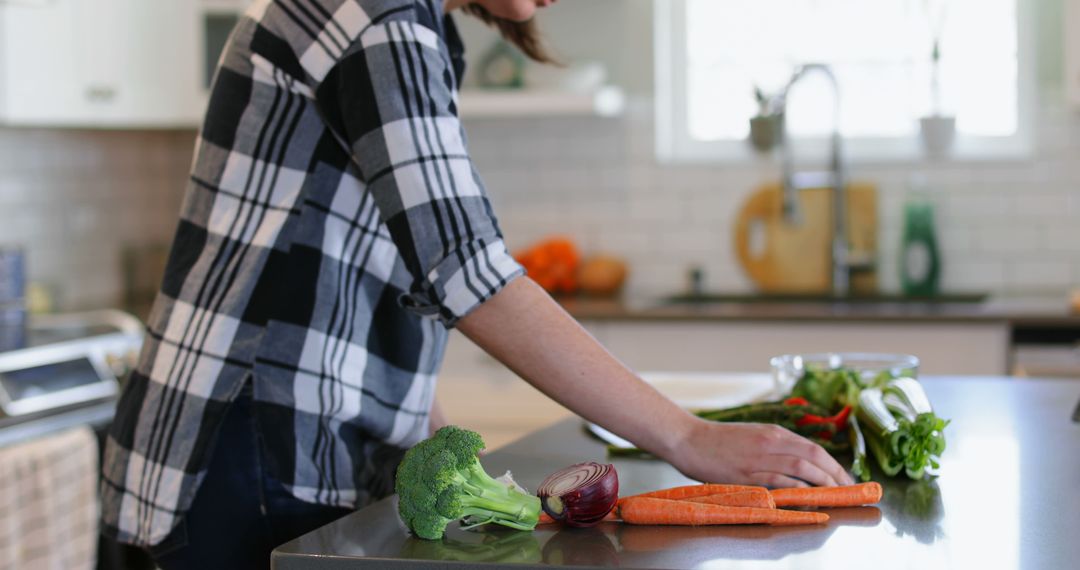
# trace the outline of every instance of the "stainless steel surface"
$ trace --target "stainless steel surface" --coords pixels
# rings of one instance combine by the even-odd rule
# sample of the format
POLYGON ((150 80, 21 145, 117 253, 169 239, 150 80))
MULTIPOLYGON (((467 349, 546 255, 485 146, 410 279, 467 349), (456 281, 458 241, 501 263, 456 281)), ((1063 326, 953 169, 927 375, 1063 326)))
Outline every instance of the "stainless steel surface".
POLYGON ((840 131, 840 118, 841 100, 838 82, 830 67, 822 64, 811 63, 798 67, 781 93, 778 97, 782 118, 786 112, 788 98, 793 87, 809 73, 818 72, 825 75, 833 91, 833 129, 830 139, 830 170, 826 172, 795 172, 793 152, 786 119, 781 120, 781 135, 783 206, 785 218, 792 223, 799 223, 800 217, 798 210, 798 192, 803 189, 827 187, 832 189, 832 209, 833 231, 830 254, 832 268, 831 275, 831 290, 834 296, 846 296, 850 290, 851 270, 868 266, 873 260, 854 260, 847 241, 847 207, 846 190, 847 174, 843 156, 842 139, 840 131))
MULTIPOLYGON (((1075 487, 1080 478, 1080 426, 1067 419, 1080 391, 1080 381, 951 377, 923 379, 938 414, 952 419, 940 477, 931 483, 884 479, 885 497, 879 509, 835 509, 827 525, 807 528, 737 527, 637 527, 609 522, 590 530, 543 527, 529 534, 489 528, 476 533, 450 528, 445 541, 429 542, 410 537, 397 518, 391 497, 277 548, 272 567, 284 570, 344 568, 518 568, 551 567, 703 568, 1070 568, 1080 559, 1080 496, 1075 487)), ((497 474, 512 468, 518 481, 533 490, 548 472, 574 462, 605 459, 603 445, 585 435, 578 420, 567 420, 531 435, 483 458, 487 471, 497 474)), ((671 467, 658 461, 616 460, 623 495, 688 482, 671 467)))
POLYGON ((119 310, 106 309, 102 310, 71 313, 45 314, 32 316, 29 322, 30 346, 39 346, 108 335, 122 335, 127 338, 142 338, 145 329, 141 321, 132 315, 119 310))

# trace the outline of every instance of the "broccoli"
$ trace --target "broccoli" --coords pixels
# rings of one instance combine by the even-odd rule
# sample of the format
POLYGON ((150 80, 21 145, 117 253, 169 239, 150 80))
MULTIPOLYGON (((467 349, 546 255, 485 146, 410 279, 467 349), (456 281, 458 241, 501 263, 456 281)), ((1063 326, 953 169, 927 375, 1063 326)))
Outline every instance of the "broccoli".
POLYGON ((538 498, 492 478, 485 472, 476 455, 485 446, 479 434, 456 426, 448 426, 440 429, 432 437, 417 444, 407 451, 397 471, 395 487, 399 497, 398 507, 400 516, 408 527, 418 536, 425 539, 440 539, 450 521, 465 519, 468 528, 483 524, 494 523, 521 530, 532 530, 538 522, 541 505, 538 498))
POLYGON ((479 542, 455 540, 447 537, 440 541, 435 541, 410 538, 402 545, 401 553, 405 558, 476 563, 495 562, 503 565, 512 563, 531 564, 539 563, 543 559, 538 540, 530 533, 522 533, 509 530, 504 533, 487 532, 479 537, 479 542))

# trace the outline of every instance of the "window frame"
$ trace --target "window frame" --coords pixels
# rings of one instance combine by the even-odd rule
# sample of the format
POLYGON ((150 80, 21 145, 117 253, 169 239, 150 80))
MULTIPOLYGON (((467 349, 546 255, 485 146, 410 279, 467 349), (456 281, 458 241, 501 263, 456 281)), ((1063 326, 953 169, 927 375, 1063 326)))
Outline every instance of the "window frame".
MULTIPOLYGON (((755 151, 746 140, 701 141, 693 139, 686 128, 688 107, 687 87, 686 0, 661 0, 654 3, 654 53, 655 61, 654 86, 655 151, 658 160, 665 163, 712 163, 779 162, 779 152, 762 153, 755 151)), ((958 132, 950 154, 936 159, 973 162, 1029 159, 1033 151, 1037 84, 1033 1, 1014 0, 1017 18, 1017 130, 1012 136, 998 137, 966 135, 958 132)), ((844 137, 844 157, 850 163, 905 163, 935 160, 923 150, 917 131, 913 137, 844 137)), ((828 137, 798 137, 791 140, 792 152, 800 157, 825 157, 828 145, 828 137)))

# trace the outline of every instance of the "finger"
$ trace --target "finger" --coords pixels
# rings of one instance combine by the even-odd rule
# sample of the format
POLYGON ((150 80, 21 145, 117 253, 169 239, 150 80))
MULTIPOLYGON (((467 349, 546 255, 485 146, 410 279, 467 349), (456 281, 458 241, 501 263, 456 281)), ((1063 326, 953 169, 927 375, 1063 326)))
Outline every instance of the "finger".
POLYGON ((810 440, 792 433, 793 437, 784 439, 773 451, 773 453, 793 455, 805 459, 830 475, 835 484, 846 485, 855 483, 847 472, 824 448, 810 440))
POLYGON ((791 455, 769 455, 761 458, 759 465, 765 471, 780 473, 799 479, 818 486, 834 486, 838 484, 835 478, 820 467, 804 458, 791 455))
POLYGON ((810 461, 831 475, 838 485, 848 485, 855 484, 847 470, 830 454, 821 446, 808 441, 812 447, 810 461))
POLYGON ((759 471, 750 474, 750 482, 757 485, 772 488, 805 487, 809 486, 806 482, 795 479, 782 474, 773 472, 759 471))

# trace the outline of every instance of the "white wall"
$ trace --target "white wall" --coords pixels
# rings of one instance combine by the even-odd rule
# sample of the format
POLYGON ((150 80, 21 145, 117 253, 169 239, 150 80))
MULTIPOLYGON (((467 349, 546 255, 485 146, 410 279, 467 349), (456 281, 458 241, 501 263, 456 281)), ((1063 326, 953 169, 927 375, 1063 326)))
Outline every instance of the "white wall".
MULTIPOLYGON (((652 123, 649 99, 652 83, 651 2, 644 0, 590 0, 558 3, 542 17, 549 39, 569 59, 598 59, 606 63, 614 80, 627 86, 636 99, 633 112, 623 119, 476 120, 467 122, 471 150, 488 185, 509 244, 517 248, 550 233, 574 235, 586 250, 606 250, 626 257, 633 265, 629 293, 648 297, 682 290, 689 265, 705 267, 708 287, 717 290, 747 290, 750 286, 733 257, 731 224, 740 203, 756 185, 779 177, 774 165, 673 166, 657 164, 652 155, 652 123)), ((1044 0, 1038 7, 1037 57, 1040 86, 1034 153, 1031 159, 974 163, 922 163, 887 166, 852 165, 853 176, 879 185, 880 229, 880 282, 886 290, 898 289, 897 260, 901 231, 901 212, 909 174, 922 171, 935 192, 940 242, 944 250, 944 288, 1026 294, 1060 294, 1080 281, 1080 115, 1066 111, 1060 99, 1061 61, 1060 0, 1044 0)), ((494 38, 489 31, 458 18, 475 59, 494 38)))
MULTIPOLYGON (((578 237, 585 249, 614 251, 632 261, 631 294, 666 294, 683 288, 688 265, 703 265, 711 289, 738 290, 750 287, 731 255, 730 224, 737 206, 755 184, 777 177, 771 166, 660 166, 652 159, 652 126, 647 104, 652 78, 651 0, 562 0, 543 17, 553 42, 566 59, 603 59, 614 79, 639 97, 636 111, 624 119, 478 121, 467 123, 471 148, 486 181, 509 243, 516 248, 549 233, 564 232, 578 237)), ((92 307, 116 304, 122 296, 121 253, 126 247, 168 242, 172 234, 194 142, 194 132, 124 132, 0 129, 0 244, 18 243, 28 247, 30 279, 48 284, 59 293, 61 308, 92 307)), ((1040 106, 1036 157, 1030 161, 983 164, 919 165, 939 191, 941 236, 946 256, 945 286, 955 289, 986 289, 999 292, 1060 292, 1080 281, 1080 115, 1063 110, 1052 94, 1061 82, 1061 0, 1042 0, 1039 5, 1039 76, 1047 95, 1040 106)), ((854 175, 880 183, 882 207, 882 269, 884 285, 895 289, 900 207, 909 167, 855 167, 854 175)), ((473 22, 461 22, 473 57, 493 38, 473 22)))

